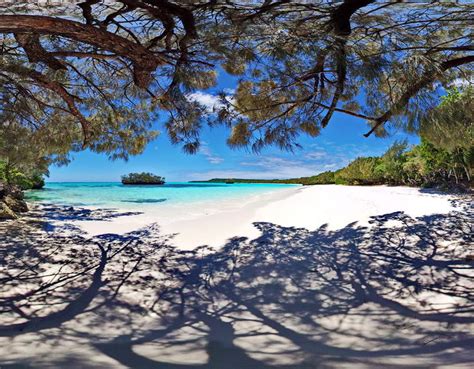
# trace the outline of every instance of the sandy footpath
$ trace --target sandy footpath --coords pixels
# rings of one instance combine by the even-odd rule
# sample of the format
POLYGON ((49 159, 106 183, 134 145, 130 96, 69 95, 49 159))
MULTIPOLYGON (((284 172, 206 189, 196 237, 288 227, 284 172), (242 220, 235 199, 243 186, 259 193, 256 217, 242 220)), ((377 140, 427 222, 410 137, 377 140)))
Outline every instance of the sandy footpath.
POLYGON ((142 214, 130 217, 120 217, 111 221, 75 222, 91 235, 106 233, 125 233, 153 223, 158 223, 164 233, 174 235, 173 244, 182 249, 190 249, 203 245, 219 247, 232 237, 246 237, 253 239, 259 236, 259 231, 253 226, 253 222, 268 222, 283 226, 301 227, 313 230, 325 224, 331 229, 339 229, 355 221, 362 225, 367 225, 369 217, 400 211, 414 217, 437 213, 441 214, 449 212, 452 208, 450 196, 407 187, 319 185, 278 190, 270 194, 258 196, 243 204, 236 199, 223 204, 216 203, 213 209, 186 209, 191 215, 187 219, 173 220, 174 215, 161 214, 149 209, 142 214))

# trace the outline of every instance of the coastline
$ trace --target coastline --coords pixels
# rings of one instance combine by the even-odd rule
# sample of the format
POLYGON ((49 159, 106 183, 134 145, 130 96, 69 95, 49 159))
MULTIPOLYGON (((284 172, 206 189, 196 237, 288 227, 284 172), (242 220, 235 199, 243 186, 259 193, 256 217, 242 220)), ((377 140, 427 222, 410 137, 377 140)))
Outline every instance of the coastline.
MULTIPOLYGON (((245 237, 252 240, 260 236, 260 232, 253 224, 257 222, 267 222, 283 226, 303 228, 314 230, 324 225, 331 230, 339 229, 355 222, 362 226, 369 226, 371 217, 388 213, 401 212, 413 217, 435 214, 444 214, 454 209, 452 201, 456 196, 407 187, 320 185, 315 186, 301 186, 282 189, 268 193, 252 196, 244 201, 240 199, 232 199, 210 203, 192 204, 188 206, 161 207, 145 206, 132 209, 142 213, 102 220, 67 219, 67 223, 79 227, 90 236, 105 234, 124 234, 154 224, 158 226, 161 233, 169 236, 171 245, 183 250, 191 250, 199 246, 210 246, 217 249, 234 237, 245 237)), ((91 206, 84 208, 96 211, 101 207, 91 206)), ((130 208, 116 209, 125 212, 130 208)))
MULTIPOLYGON (((190 250, 205 245, 217 248, 225 243, 227 239, 235 236, 258 237, 259 233, 251 224, 254 214, 268 204, 280 201, 293 195, 303 188, 302 186, 296 186, 289 188, 280 189, 267 193, 254 195, 247 198, 236 198, 220 201, 205 201, 186 205, 178 205, 156 208, 152 206, 137 207, 132 210, 142 212, 132 216, 118 217, 111 219, 93 221, 77 219, 69 223, 79 227, 90 236, 110 233, 117 234, 125 234, 153 224, 158 226, 161 233, 170 236, 170 244, 182 250, 190 250)), ((84 208, 96 211, 102 208, 97 206, 85 206, 84 208)), ((131 208, 122 208, 117 211, 127 211, 131 208)))

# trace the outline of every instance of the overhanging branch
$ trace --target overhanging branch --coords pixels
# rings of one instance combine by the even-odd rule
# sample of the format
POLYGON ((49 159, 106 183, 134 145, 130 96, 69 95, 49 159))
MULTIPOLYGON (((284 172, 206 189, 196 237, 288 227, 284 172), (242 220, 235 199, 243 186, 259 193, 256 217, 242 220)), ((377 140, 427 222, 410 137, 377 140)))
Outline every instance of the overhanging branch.
POLYGON ((439 68, 434 71, 430 71, 424 74, 422 78, 416 83, 409 87, 393 105, 383 114, 374 120, 374 124, 371 130, 363 136, 368 137, 375 131, 384 124, 394 115, 398 113, 401 109, 407 105, 410 99, 414 96, 422 89, 433 83, 443 72, 449 69, 473 62, 474 62, 474 55, 470 55, 446 61, 440 64, 439 68))
POLYGON ((145 88, 151 83, 152 78, 152 74, 158 66, 165 62, 141 45, 135 43, 127 39, 100 28, 70 20, 52 17, 28 15, 0 15, 0 32, 9 32, 17 34, 21 34, 30 33, 56 35, 94 46, 100 49, 108 51, 131 60, 133 67, 134 82, 138 87, 145 88))

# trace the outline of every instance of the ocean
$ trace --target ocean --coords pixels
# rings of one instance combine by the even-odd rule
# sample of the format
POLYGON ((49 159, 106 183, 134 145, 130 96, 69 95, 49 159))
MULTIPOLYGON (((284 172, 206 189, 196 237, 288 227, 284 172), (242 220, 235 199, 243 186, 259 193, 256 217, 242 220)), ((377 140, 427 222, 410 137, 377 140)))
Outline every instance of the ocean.
POLYGON ((229 200, 240 200, 244 202, 257 196, 292 187, 299 185, 283 184, 241 184, 207 183, 170 182, 163 185, 147 186, 124 185, 119 182, 48 182, 44 189, 27 191, 26 199, 31 202, 39 202, 45 204, 65 205, 79 207, 95 207, 127 209, 142 209, 150 207, 156 208, 160 207, 194 205, 214 203, 229 200))

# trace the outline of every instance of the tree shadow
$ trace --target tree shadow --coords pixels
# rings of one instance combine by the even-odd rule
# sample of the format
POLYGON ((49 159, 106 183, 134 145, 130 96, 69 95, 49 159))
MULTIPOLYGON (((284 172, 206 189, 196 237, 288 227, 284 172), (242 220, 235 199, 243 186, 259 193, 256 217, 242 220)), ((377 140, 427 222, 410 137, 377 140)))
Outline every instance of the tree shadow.
POLYGON ((403 368, 468 367, 473 364, 474 288, 472 209, 467 202, 461 211, 414 218, 399 212, 373 217, 369 228, 351 224, 332 232, 325 225, 314 231, 268 223, 254 223, 261 233, 258 239, 234 238, 218 251, 203 247, 190 251, 181 251, 172 247, 156 225, 123 235, 110 234, 89 238, 73 233, 48 233, 33 224, 15 229, 13 222, 2 237, 0 284, 0 341, 3 345, 0 365, 26 365, 41 367, 62 367, 66 359, 74 367, 113 367, 174 369, 197 368, 208 369, 263 368, 403 368), (28 348, 40 343, 52 353, 47 358, 28 352, 28 348), (69 346, 76 351, 64 354, 69 346))
MULTIPOLYGON (((125 212, 114 209, 90 209, 70 206, 62 205, 36 205, 29 214, 34 217, 39 217, 46 222, 57 221, 81 220, 82 221, 106 221, 125 216, 130 216, 142 214, 142 212, 129 211, 125 212)), ((160 202, 165 201, 165 199, 159 199, 155 202, 160 202)))

